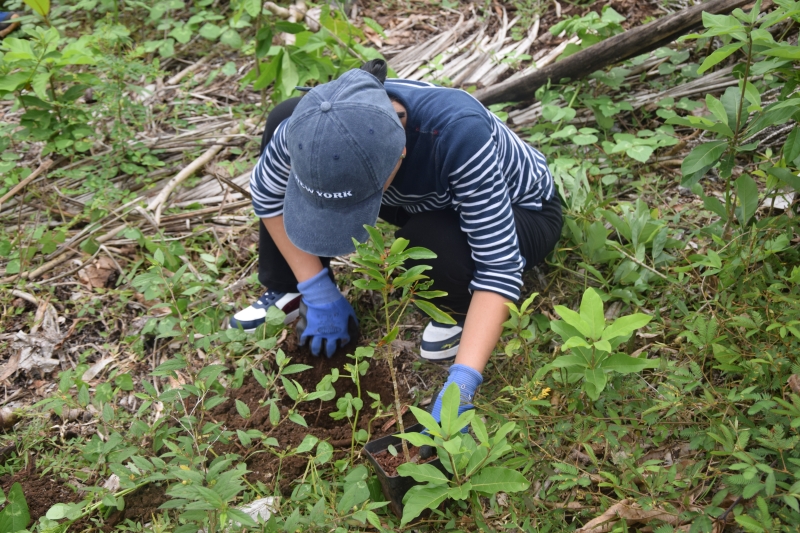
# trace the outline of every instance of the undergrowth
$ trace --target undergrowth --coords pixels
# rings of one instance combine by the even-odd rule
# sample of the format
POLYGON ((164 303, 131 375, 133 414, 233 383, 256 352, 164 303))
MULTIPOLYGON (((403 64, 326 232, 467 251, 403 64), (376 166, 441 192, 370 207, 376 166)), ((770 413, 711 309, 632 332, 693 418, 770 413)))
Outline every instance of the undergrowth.
MULTIPOLYGON (((0 49, 0 98, 13 102, 14 121, 0 123, 0 167, 3 195, 33 170, 18 164, 30 150, 55 162, 48 179, 72 174, 83 183, 71 191, 36 190, 29 198, 43 207, 35 219, 7 224, 0 236, 5 271, 3 329, 31 329, 35 308, 13 299, 26 290, 82 325, 139 320, 139 328, 104 329, 71 353, 70 368, 34 379, 56 381, 42 401, 17 409, 0 442, 11 450, 0 468, 6 479, 26 473, 77 487, 72 501, 53 502, 45 514, 32 522, 22 485, 14 484, 3 497, 0 531, 80 531, 100 528, 147 486, 163 487, 163 505, 152 515, 114 525, 114 531, 324 531, 421 529, 431 531, 501 530, 535 532, 584 531, 791 532, 800 526, 800 310, 800 261, 793 194, 800 188, 800 139, 796 30, 800 3, 778 0, 771 8, 703 16, 704 31, 580 82, 539 89, 542 117, 519 133, 547 156, 566 211, 563 237, 542 275, 525 278, 539 290, 513 308, 475 404, 477 412, 434 429, 415 405, 413 409, 434 433, 407 437, 412 444, 433 444, 451 464, 447 475, 414 464, 399 471, 427 484, 412 490, 403 522, 389 511, 377 480, 357 452, 378 426, 398 415, 400 398, 381 398, 370 391, 374 358, 404 339, 403 322, 414 323, 410 310, 362 321, 363 346, 353 351, 342 376, 336 368, 309 388, 297 378, 312 368, 287 358, 283 316, 274 312, 254 336, 220 327, 231 311, 230 280, 248 280, 247 295, 257 292, 252 253, 243 259, 212 231, 177 239, 131 226, 123 230, 135 255, 110 286, 71 300, 63 286, 13 277, 41 265, 74 230, 88 227, 150 186, 169 157, 136 138, 136 131, 156 114, 176 129, 189 127, 185 117, 202 112, 258 117, 300 85, 326 81, 378 53, 360 44, 359 30, 333 9, 323 8, 321 33, 310 32, 303 24, 278 21, 257 2, 83 0, 51 7, 43 0, 30 0, 22 37, 7 38, 0 49), (226 75, 258 99, 219 111, 186 101, 155 109, 147 104, 167 66, 191 50, 214 55, 219 47, 249 57, 248 70, 227 62, 191 88, 226 75), (664 89, 730 66, 736 81, 699 99, 678 96, 635 108, 629 94, 633 83, 664 89), (331 400, 348 437, 337 446, 308 432, 300 443, 286 447, 275 437, 283 428, 314 426, 306 413, 331 400), (65 197, 94 194, 78 217, 58 214, 65 197), (275 458, 276 471, 256 480, 247 466, 264 454, 275 458), (224 402, 231 403, 241 423, 232 429, 216 419, 224 402), (255 381, 258 402, 230 401, 238 390, 255 381), (293 461, 302 463, 302 476, 283 480, 281 468, 293 461), (357 393, 336 397, 334 383, 353 381, 357 393), (636 68, 656 57, 658 77, 636 68), (294 35, 294 44, 273 45, 278 32, 294 35), (268 512, 257 517, 246 505, 258 501, 268 512), (134 179, 126 189, 114 185, 121 174, 134 179), (426 508, 432 509, 414 525, 406 524, 426 508), (468 423, 477 438, 459 435, 468 423)), ((380 250, 402 253, 405 245, 373 231, 366 270, 342 276, 361 316, 383 316, 371 290, 408 299, 402 283, 422 280, 421 270, 394 276, 380 265, 380 250)), ((559 29, 599 39, 616 32, 617 17, 566 20, 559 29)), ((247 141, 227 161, 244 169, 255 161, 256 142, 247 141)), ((90 238, 81 252, 95 255, 103 244, 90 238)), ((433 385, 409 401, 419 403, 435 391, 433 385)))

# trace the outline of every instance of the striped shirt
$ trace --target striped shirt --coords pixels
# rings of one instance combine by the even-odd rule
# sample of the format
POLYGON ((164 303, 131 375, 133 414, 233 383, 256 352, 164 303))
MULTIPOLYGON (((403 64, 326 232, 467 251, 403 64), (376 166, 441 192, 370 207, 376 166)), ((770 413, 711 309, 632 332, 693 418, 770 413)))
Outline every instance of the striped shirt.
MULTIPOLYGON (((453 209, 459 213, 461 230, 466 234, 476 269, 469 289, 494 292, 512 300, 519 300, 524 260, 520 253, 511 205, 539 211, 543 202, 554 196, 553 180, 543 155, 523 141, 468 93, 423 82, 389 79, 385 84, 388 95, 404 105, 407 111, 406 138, 407 155, 396 177, 383 196, 383 205, 403 207, 408 213, 453 209)), ((291 165, 284 134, 291 117, 279 125, 251 175, 251 192, 256 215, 262 219, 283 214, 283 201, 291 165)))

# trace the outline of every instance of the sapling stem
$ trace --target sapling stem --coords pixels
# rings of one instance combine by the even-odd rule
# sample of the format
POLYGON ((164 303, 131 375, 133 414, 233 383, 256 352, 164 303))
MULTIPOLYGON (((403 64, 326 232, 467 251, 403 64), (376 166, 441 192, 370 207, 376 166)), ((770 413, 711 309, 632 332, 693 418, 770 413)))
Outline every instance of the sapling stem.
MULTIPOLYGON (((405 433, 404 424, 402 418, 402 409, 400 401, 399 390, 397 380, 396 371, 394 365, 394 351, 390 343, 387 343, 386 348, 388 356, 388 364, 392 381, 397 424, 401 433, 405 433)), ((389 301, 388 296, 389 283, 387 278, 387 282, 381 291, 384 307, 384 312, 386 323, 386 330, 388 336, 392 329, 388 304, 389 301)), ((410 456, 405 439, 401 439, 402 448, 406 462, 410 462, 410 456)))

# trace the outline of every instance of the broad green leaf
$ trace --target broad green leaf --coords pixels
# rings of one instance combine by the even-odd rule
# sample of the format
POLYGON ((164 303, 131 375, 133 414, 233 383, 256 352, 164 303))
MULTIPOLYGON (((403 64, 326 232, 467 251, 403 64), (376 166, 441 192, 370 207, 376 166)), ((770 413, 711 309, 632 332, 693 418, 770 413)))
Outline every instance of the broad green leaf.
POLYGON ((494 467, 490 466, 481 469, 479 473, 471 478, 472 484, 472 489, 478 492, 489 495, 501 492, 520 492, 528 489, 530 484, 524 476, 518 471, 503 467, 494 467))
POLYGON ((756 182, 747 174, 742 174, 735 182, 737 197, 739 204, 739 209, 737 215, 739 215, 739 222, 744 227, 754 215, 760 202, 758 188, 756 182))
POLYGON ((799 176, 785 168, 772 167, 768 172, 769 174, 785 184, 790 186, 796 190, 796 191, 800 191, 800 176, 799 176))
POLYGON ((417 421, 425 427, 431 434, 442 435, 442 429, 430 413, 422 409, 413 406, 409 406, 417 421))
POLYGON ((435 442, 428 436, 424 434, 420 433, 409 433, 397 434, 398 437, 406 440, 413 445, 418 447, 424 445, 435 446, 435 442))
POLYGON ((684 178, 684 184, 693 184, 700 178, 711 168, 718 163, 722 155, 728 147, 727 141, 718 140, 701 144, 694 148, 690 154, 684 159, 681 168, 682 174, 684 178))
POLYGON ((240 400, 236 399, 235 402, 236 409, 239 415, 243 418, 248 419, 251 413, 250 409, 245 403, 240 400))
POLYGON ((312 450, 319 441, 317 437, 313 435, 307 434, 297 448, 296 453, 306 453, 312 450))
POLYGON ((466 468, 465 473, 466 476, 472 476, 478 469, 482 464, 487 457, 489 453, 489 449, 483 446, 479 446, 471 455, 466 468))
POLYGON ((405 463, 397 467, 397 472, 402 476, 407 477, 411 477, 416 481, 423 483, 443 484, 447 484, 448 480, 440 470, 429 464, 421 464, 405 463))
POLYGON ((648 324, 653 318, 641 313, 637 313, 618 318, 602 332, 602 340, 611 340, 620 337, 626 337, 638 329, 648 324))
POLYGON ((24 3, 30 7, 38 14, 43 17, 47 17, 49 13, 50 9, 50 0, 24 0, 24 3))
MULTIPOLYGON (((588 365, 584 358, 579 355, 565 355, 557 358, 548 366, 552 368, 565 368, 569 369, 576 368, 584 368, 588 365)), ((539 373, 537 371, 537 376, 539 373)))
POLYGON ((654 151, 653 147, 641 144, 635 144, 625 150, 626 155, 642 163, 646 163, 654 151))
POLYGON ((615 353, 601 363, 601 367, 606 370, 611 370, 623 374, 627 374, 637 372, 649 368, 655 368, 659 366, 659 360, 654 360, 642 358, 635 358, 622 353, 615 353))
POLYGON ((479 417, 474 417, 471 423, 471 426, 473 431, 478 438, 481 444, 487 444, 488 446, 489 440, 488 433, 484 423, 479 417))
POLYGON ((299 81, 299 75, 296 66, 289 53, 284 53, 281 63, 280 78, 280 88, 282 93, 286 98, 293 93, 299 81))
POLYGON ((261 0, 243 0, 242 4, 246 12, 253 18, 257 17, 260 13, 262 8, 262 4, 261 0))
POLYGON ((369 498, 370 492, 366 481, 360 480, 349 485, 345 491, 337 505, 337 511, 340 513, 345 513, 352 510, 354 506, 361 504, 369 498))
POLYGON ((364 227, 367 231, 369 235, 371 240, 380 251, 384 251, 385 246, 384 240, 381 231, 375 227, 367 225, 364 225, 364 227))
POLYGON ((603 368, 596 368, 592 369, 586 369, 584 373, 584 378, 585 382, 591 385, 591 388, 587 388, 587 391, 593 400, 597 400, 601 392, 605 389, 607 382, 607 376, 603 368))
POLYGON ((440 413, 440 420, 441 428, 447 436, 455 434, 453 428, 458 417, 458 412, 460 401, 460 390, 458 384, 452 382, 445 391, 442 400, 442 407, 440 413))
POLYGON ((449 485, 425 486, 419 485, 412 488, 408 491, 403 499, 404 505, 401 526, 407 524, 421 514, 421 512, 428 508, 435 509, 440 503, 446 499, 449 489, 449 485))
POLYGON ((725 124, 728 125, 728 117, 724 107, 720 101, 709 93, 706 97, 706 105, 708 109, 716 119, 725 124))
POLYGON ((603 309, 603 302, 599 294, 593 288, 589 288, 584 292, 581 303, 580 310, 580 315, 583 320, 590 327, 590 332, 588 336, 594 339, 599 339, 605 327, 605 321, 603 309))
POLYGON ((796 125, 787 137, 783 149, 784 159, 787 164, 792 162, 800 156, 800 129, 796 125))
POLYGON ((416 306, 434 320, 441 323, 452 325, 456 324, 456 321, 449 315, 430 302, 416 299, 414 302, 416 306))
POLYGON ((778 58, 796 60, 800 59, 800 47, 788 44, 781 44, 780 46, 760 52, 761 54, 778 58))
POLYGON ((225 30, 220 37, 220 42, 229 46, 234 49, 240 49, 244 43, 238 31, 232 28, 228 28, 230 29, 225 30))
POLYGON ((553 308, 565 322, 574 328, 585 337, 590 338, 592 331, 591 325, 587 324, 580 314, 564 306, 558 305, 553 308))
POLYGON ((28 506, 20 484, 16 482, 10 488, 7 498, 8 502, 0 514, 0 531, 12 533, 23 530, 26 528, 31 519, 28 506))
POLYGON ((577 346, 588 348, 591 348, 591 345, 585 340, 581 337, 575 336, 568 339, 561 347, 563 351, 570 349, 577 346))
POLYGON ((703 62, 697 70, 697 74, 701 74, 722 61, 741 48, 744 44, 744 42, 735 42, 721 47, 708 56, 703 62))
POLYGON ((466 500, 469 496, 472 486, 471 482, 468 481, 462 485, 452 487, 448 493, 448 497, 457 500, 466 500))
POLYGON ((390 248, 390 254, 399 254, 403 252, 407 247, 409 243, 408 239, 402 238, 397 238, 394 242, 390 248))

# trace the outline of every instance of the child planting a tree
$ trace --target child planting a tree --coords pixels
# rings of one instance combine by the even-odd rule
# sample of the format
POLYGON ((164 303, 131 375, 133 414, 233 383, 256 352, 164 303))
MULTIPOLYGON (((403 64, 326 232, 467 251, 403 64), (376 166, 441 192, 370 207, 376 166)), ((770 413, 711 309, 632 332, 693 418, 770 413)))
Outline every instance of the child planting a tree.
POLYGON ((472 408, 471 401, 482 380, 482 372, 500 336, 508 314, 507 302, 519 299, 523 270, 542 262, 558 241, 562 223, 561 206, 545 159, 466 92, 408 80, 386 79, 386 63, 375 59, 329 83, 312 88, 305 96, 280 103, 268 117, 259 161, 250 178, 255 214, 260 218, 259 281, 268 289, 257 301, 231 318, 230 325, 250 332, 263 323, 270 305, 285 311, 288 322, 300 316, 296 329, 302 345, 309 341, 312 353, 332 356, 338 347, 349 342, 349 322, 358 323, 353 308, 339 291, 329 267, 330 258, 354 251, 352 237, 362 242, 368 237, 363 225, 374 225, 379 217, 399 228, 395 234, 438 255, 428 262, 434 289, 448 292, 436 302, 458 321, 452 326, 431 321, 423 331, 420 353, 424 360, 454 361, 445 384, 431 412, 439 420, 443 390, 453 382, 461 390, 461 412, 472 408))

